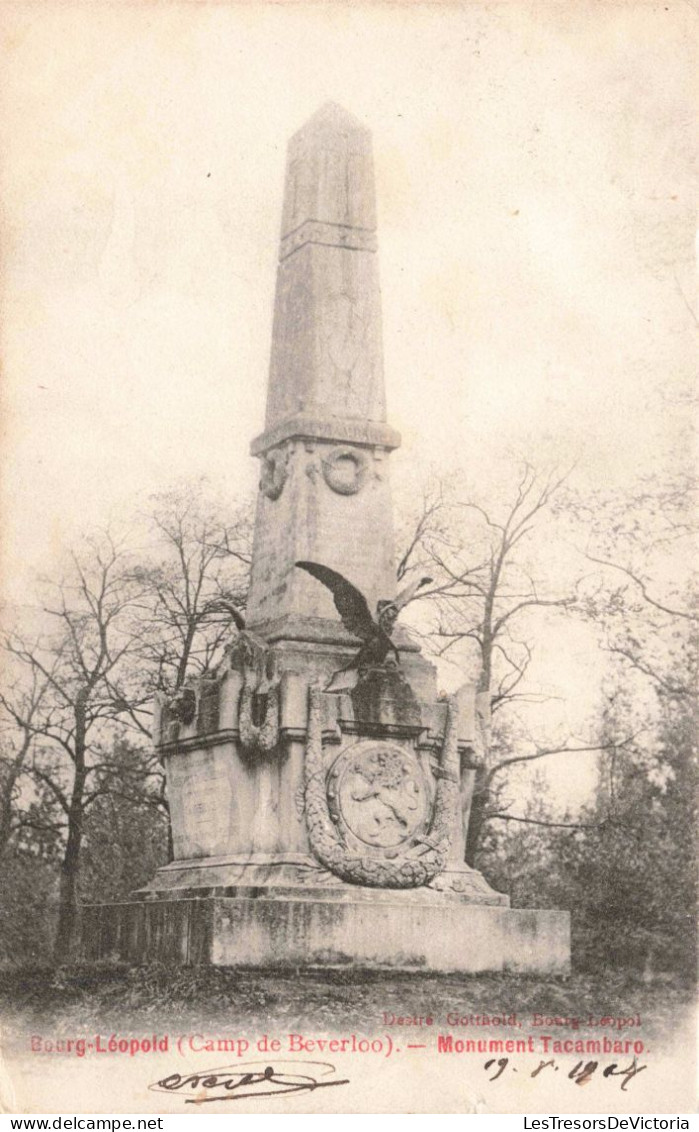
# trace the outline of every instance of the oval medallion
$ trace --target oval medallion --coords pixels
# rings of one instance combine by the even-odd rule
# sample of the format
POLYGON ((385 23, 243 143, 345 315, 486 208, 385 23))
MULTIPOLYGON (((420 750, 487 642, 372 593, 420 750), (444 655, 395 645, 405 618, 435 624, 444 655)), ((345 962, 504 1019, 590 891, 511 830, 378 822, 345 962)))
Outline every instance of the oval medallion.
POLYGON ((429 810, 429 800, 423 775, 417 759, 412 753, 394 744, 368 740, 356 743, 339 755, 330 770, 327 782, 329 810, 332 819, 363 844, 382 851, 401 846, 425 826, 429 810))

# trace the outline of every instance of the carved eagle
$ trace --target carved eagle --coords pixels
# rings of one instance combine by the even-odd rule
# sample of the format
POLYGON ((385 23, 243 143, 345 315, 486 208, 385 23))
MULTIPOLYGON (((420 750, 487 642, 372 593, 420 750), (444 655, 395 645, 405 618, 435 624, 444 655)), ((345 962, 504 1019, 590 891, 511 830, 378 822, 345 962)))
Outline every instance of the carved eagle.
POLYGON ((393 600, 383 599, 378 601, 375 616, 371 613, 366 597, 341 574, 321 564, 310 561, 297 561, 295 565, 309 573, 324 585, 332 594, 335 606, 346 629, 363 642, 359 650, 344 667, 334 674, 325 690, 332 690, 336 677, 345 672, 354 671, 357 676, 364 667, 383 664, 391 650, 397 659, 400 663, 399 653, 391 637, 399 613, 416 595, 419 589, 432 582, 432 578, 424 577, 405 586, 393 600))

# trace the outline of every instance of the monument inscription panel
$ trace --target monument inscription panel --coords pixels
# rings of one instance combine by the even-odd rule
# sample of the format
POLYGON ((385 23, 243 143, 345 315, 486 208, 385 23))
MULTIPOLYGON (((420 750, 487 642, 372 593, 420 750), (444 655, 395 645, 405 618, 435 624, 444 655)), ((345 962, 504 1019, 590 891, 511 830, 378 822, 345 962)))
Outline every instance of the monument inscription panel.
POLYGON ((168 769, 168 786, 176 853, 177 857, 190 858, 213 855, 226 849, 230 821, 231 783, 213 750, 195 750, 170 759, 168 769))

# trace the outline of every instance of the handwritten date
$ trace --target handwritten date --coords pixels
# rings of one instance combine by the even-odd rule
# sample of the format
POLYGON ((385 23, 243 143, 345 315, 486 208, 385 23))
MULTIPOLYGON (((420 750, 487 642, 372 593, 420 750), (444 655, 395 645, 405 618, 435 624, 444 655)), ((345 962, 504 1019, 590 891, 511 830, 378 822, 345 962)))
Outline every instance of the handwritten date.
MULTIPOLYGON (((638 1065, 635 1057, 632 1062, 625 1068, 621 1068, 615 1063, 604 1068, 601 1075, 605 1078, 621 1077, 621 1091, 626 1091, 627 1085, 634 1077, 647 1068, 647 1065, 638 1065)), ((579 1061, 567 1074, 568 1079, 574 1081, 576 1085, 581 1086, 587 1084, 599 1067, 599 1063, 595 1061, 579 1061)), ((509 1058, 502 1057, 498 1059, 492 1058, 485 1062, 484 1069, 487 1071, 497 1067, 490 1081, 495 1081, 505 1072, 509 1064, 509 1058)), ((538 1066, 528 1075, 532 1078, 536 1078, 544 1069, 551 1069, 556 1072, 559 1068, 554 1058, 546 1061, 541 1060, 538 1066)), ((518 1072, 517 1067, 511 1066, 512 1072, 518 1072)))

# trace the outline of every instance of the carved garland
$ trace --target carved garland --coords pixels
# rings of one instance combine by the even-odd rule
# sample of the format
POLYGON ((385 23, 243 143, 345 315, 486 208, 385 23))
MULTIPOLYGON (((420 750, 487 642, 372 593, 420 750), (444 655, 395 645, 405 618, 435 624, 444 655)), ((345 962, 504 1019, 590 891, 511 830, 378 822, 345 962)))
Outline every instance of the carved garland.
POLYGON ((432 818, 427 834, 420 838, 403 854, 389 859, 366 855, 352 855, 343 841, 329 815, 326 796, 322 748, 322 691, 318 685, 310 688, 307 745, 305 767, 305 796, 307 825, 311 850, 320 862, 343 880, 360 885, 391 888, 408 888, 426 885, 445 868, 458 796, 458 710, 455 698, 450 698, 432 818))

